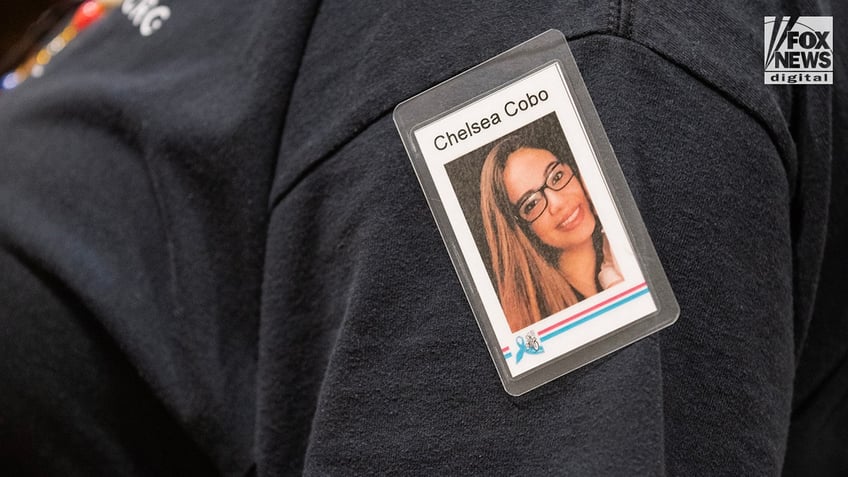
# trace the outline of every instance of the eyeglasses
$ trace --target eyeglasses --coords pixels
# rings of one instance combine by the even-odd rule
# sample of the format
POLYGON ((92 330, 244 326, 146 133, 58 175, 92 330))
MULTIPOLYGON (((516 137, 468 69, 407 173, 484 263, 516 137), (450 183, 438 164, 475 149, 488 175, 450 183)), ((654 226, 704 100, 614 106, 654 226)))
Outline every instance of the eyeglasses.
POLYGON ((548 204, 547 198, 544 192, 547 189, 558 191, 566 187, 573 179, 575 175, 574 172, 569 173, 565 164, 558 162, 547 176, 544 184, 518 203, 516 207, 516 217, 530 223, 538 219, 546 209, 548 204))

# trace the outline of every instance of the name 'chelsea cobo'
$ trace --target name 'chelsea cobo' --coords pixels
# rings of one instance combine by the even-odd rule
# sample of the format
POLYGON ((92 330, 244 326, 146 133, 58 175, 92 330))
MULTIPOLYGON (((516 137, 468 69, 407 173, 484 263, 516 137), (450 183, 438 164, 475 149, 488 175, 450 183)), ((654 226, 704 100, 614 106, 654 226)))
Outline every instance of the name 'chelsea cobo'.
MULTIPOLYGON (((454 132, 447 131, 436 136, 433 141, 434 147, 439 150, 444 150, 483 131, 501 122, 501 117, 499 112, 493 112, 488 117, 484 117, 479 120, 471 122, 465 122, 465 127, 454 132)), ((549 96, 548 92, 543 89, 534 94, 526 93, 524 98, 517 101, 513 100, 507 101, 502 108, 505 115, 511 117, 528 110, 548 100, 549 96)))

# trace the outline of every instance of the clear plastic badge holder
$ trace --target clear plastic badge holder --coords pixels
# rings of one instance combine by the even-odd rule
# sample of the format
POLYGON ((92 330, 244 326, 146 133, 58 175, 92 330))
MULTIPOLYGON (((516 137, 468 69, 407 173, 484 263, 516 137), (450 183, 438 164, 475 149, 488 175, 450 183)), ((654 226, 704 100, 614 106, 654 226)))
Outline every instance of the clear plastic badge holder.
POLYGON ((518 396, 674 323, 679 314, 679 307, 598 116, 562 32, 550 30, 396 106, 394 120, 506 391, 518 396))

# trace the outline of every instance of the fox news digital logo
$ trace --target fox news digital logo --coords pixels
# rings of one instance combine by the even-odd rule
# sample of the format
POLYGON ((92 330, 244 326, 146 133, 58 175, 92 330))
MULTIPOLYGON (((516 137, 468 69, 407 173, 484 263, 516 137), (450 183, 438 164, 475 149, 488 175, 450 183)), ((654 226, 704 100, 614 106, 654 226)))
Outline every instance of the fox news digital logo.
POLYGON ((833 24, 831 16, 801 16, 777 17, 764 17, 765 84, 833 84, 833 24))

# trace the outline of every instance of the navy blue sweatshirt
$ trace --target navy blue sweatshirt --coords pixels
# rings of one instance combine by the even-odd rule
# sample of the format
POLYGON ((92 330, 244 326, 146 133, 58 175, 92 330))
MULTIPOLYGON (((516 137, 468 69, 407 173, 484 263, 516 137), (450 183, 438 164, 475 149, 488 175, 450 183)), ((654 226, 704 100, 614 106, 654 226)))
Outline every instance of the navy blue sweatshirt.
POLYGON ((129 1, 86 31, 48 64, 44 75, 0 96, 0 471, 10 475, 267 475, 460 474, 483 475, 838 475, 848 472, 848 303, 844 266, 848 261, 848 175, 845 7, 822 2, 588 2, 385 2, 354 6, 342 1, 223 3, 192 0, 158 0, 170 15, 148 18, 129 1), (395 104, 552 27, 565 33, 682 309, 676 325, 518 398, 504 393, 390 116, 395 104), (835 69, 833 86, 771 86, 763 85, 763 15, 835 15, 835 69))

